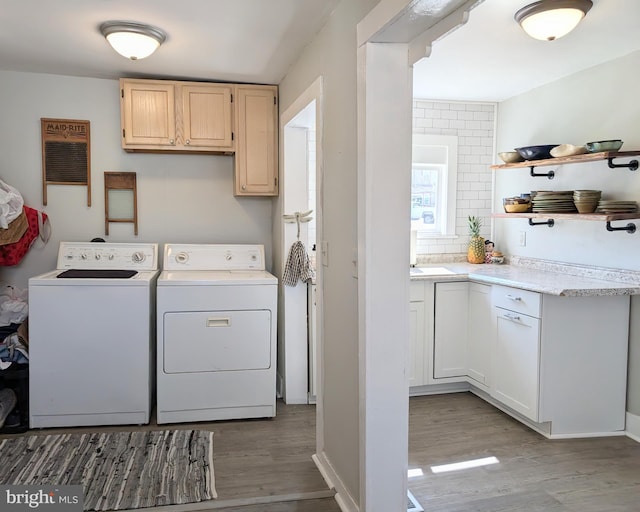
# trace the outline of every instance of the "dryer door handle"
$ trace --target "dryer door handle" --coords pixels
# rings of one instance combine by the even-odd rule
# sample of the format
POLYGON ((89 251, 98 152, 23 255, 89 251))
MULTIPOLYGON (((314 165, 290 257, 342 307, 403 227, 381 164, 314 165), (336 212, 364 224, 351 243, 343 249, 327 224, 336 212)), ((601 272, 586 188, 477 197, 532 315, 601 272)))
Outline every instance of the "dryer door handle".
POLYGON ((227 317, 221 318, 212 317, 207 319, 207 327, 229 327, 231 324, 231 318, 227 317))

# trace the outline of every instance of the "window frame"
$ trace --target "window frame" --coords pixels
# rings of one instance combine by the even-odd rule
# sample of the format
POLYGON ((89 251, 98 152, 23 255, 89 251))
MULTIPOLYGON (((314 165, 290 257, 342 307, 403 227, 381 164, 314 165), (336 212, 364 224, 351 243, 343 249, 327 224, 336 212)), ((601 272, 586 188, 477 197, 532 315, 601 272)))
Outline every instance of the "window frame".
POLYGON ((414 161, 415 146, 438 146, 447 148, 447 155, 446 172, 440 173, 436 201, 436 210, 442 217, 439 225, 440 229, 417 229, 418 233, 423 237, 436 238, 457 237, 456 230, 458 159, 458 136, 452 135, 422 134, 413 134, 412 141, 412 173, 414 166, 428 165, 441 166, 441 163, 414 161))

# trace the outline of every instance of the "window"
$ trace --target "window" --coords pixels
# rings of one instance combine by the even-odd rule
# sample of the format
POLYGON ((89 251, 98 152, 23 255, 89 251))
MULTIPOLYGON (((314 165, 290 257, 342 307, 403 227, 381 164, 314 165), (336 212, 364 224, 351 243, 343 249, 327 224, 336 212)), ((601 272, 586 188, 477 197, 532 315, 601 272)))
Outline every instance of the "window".
POLYGON ((411 229, 422 233, 428 236, 455 236, 457 173, 457 136, 414 134, 413 139, 411 192, 411 229))

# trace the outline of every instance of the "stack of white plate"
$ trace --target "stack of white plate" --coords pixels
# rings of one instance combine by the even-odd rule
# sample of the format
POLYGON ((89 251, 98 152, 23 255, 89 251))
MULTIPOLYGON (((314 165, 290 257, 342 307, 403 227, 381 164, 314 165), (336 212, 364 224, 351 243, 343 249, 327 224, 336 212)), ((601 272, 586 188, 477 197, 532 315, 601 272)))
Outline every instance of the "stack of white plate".
POLYGON ((638 206, 637 202, 633 201, 605 200, 600 200, 597 207, 596 211, 603 213, 609 213, 613 214, 618 213, 634 213, 638 211, 638 206))
POLYGON ((576 212, 576 207, 573 198, 573 190, 569 191, 537 191, 534 196, 532 192, 532 211, 539 213, 569 213, 576 212))
POLYGON ((601 195, 601 191, 597 190, 575 190, 573 193, 573 201, 579 213, 593 213, 597 208, 601 195))

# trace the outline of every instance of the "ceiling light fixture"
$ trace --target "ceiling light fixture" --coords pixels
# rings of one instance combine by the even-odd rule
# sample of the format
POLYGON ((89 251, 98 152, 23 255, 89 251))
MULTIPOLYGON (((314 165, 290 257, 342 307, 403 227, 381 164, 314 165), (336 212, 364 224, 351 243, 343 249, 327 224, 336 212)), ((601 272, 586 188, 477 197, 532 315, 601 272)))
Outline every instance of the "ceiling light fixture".
POLYGON ((133 22, 121 21, 106 21, 100 27, 100 31, 116 52, 123 56, 132 60, 136 60, 145 58, 149 56, 165 41, 166 37, 165 33, 158 28, 143 24, 133 22))
POLYGON ((525 32, 535 39, 552 41, 561 37, 572 31, 584 17, 594 4, 591 0, 541 0, 526 6, 516 12, 514 18, 521 25, 525 32))

